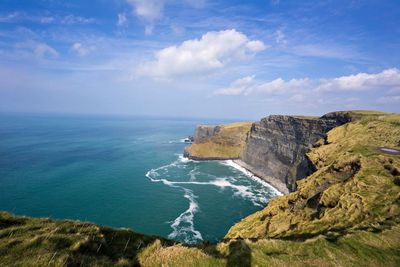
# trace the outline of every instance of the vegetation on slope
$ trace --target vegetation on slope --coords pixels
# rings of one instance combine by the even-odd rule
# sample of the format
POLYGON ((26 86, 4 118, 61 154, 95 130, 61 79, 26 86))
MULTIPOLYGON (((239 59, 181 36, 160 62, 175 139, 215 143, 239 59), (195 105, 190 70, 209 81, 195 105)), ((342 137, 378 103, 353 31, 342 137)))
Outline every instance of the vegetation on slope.
POLYGON ((170 245, 174 242, 150 236, 135 233, 126 229, 117 230, 88 223, 72 221, 55 221, 47 219, 41 219, 21 217, 16 217, 4 212, 0 212, 0 266, 126 266, 139 265, 136 256, 139 250, 156 241, 161 243, 170 245))
POLYGON ((222 125, 220 131, 214 136, 210 138, 203 142, 193 144, 186 148, 186 152, 193 158, 212 159, 226 159, 239 158, 244 147, 246 140, 247 135, 250 130, 252 123, 250 122, 241 122, 237 123, 222 125))
POLYGON ((373 231, 378 231, 399 223, 400 219, 400 187, 397 182, 400 177, 400 155, 383 154, 378 147, 385 147, 399 149, 400 145, 400 126, 396 118, 400 115, 380 115, 380 118, 366 118, 335 128, 329 132, 326 140, 321 140, 307 155, 318 170, 310 176, 298 182, 298 190, 285 196, 273 199, 265 209, 247 217, 230 229, 226 237, 231 238, 263 238, 267 237, 284 238, 311 237, 321 234, 334 235, 341 235, 352 230, 363 229, 373 231))

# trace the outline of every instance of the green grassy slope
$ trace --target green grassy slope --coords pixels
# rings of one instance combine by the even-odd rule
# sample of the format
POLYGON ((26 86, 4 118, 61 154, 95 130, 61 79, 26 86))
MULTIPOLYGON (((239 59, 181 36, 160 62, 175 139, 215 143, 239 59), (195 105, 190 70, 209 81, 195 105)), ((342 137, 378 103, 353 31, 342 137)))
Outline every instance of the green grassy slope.
POLYGON ((157 240, 162 243, 172 245, 173 242, 158 238, 135 233, 130 230, 117 230, 88 223, 72 221, 55 221, 47 219, 41 219, 21 217, 16 217, 4 212, 0 212, 0 266, 130 266, 138 264, 136 257, 138 251, 157 240))

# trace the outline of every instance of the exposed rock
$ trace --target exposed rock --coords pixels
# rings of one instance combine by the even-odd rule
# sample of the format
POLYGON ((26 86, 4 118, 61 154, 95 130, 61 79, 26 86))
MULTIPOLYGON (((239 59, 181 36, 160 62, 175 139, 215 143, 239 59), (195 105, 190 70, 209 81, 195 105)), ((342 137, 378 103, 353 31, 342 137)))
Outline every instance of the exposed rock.
POLYGON ((320 139, 325 137, 328 131, 337 126, 346 123, 352 119, 342 113, 331 113, 319 118, 314 118, 290 116, 274 115, 269 116, 253 124, 249 134, 248 139, 241 158, 249 170, 268 180, 272 177, 276 178, 286 185, 289 191, 294 191, 296 186, 296 181, 309 175, 314 171, 314 167, 305 155, 312 145, 320 139))
POLYGON ((184 149, 184 156, 196 160, 215 160, 238 159, 242 152, 246 142, 247 136, 250 130, 252 123, 250 122, 237 122, 239 123, 234 123, 216 126, 204 125, 200 125, 196 127, 194 139, 194 143, 184 149))
POLYGON ((220 131, 221 127, 222 126, 216 125, 198 125, 196 128, 194 136, 194 142, 199 143, 203 142, 208 139, 214 136, 220 131))

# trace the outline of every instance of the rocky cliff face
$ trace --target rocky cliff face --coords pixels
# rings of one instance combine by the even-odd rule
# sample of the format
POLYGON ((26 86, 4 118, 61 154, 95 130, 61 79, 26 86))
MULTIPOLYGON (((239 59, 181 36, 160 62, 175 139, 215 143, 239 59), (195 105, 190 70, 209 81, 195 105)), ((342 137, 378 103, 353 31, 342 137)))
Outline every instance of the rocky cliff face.
POLYGON ((279 189, 285 193, 295 190, 296 181, 310 175, 315 169, 306 156, 308 149, 318 140, 325 137, 327 132, 335 127, 350 121, 351 117, 342 116, 338 116, 332 113, 319 118, 313 118, 275 115, 269 116, 253 124, 246 143, 241 159, 245 167, 256 174, 267 180, 276 179, 286 185, 287 190, 278 185, 279 189))
POLYGON ((203 142, 208 139, 214 136, 220 131, 221 127, 222 126, 216 125, 198 125, 196 128, 194 136, 194 142, 199 143, 203 142))

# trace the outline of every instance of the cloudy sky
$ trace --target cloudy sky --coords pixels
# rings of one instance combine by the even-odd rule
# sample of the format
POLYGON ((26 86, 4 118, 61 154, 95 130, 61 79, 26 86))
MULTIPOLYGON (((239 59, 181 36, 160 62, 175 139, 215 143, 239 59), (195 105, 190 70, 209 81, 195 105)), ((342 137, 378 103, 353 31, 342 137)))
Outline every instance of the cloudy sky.
POLYGON ((46 0, 26 1, 0 0, 0 112, 44 112, 90 114, 105 114, 254 119, 270 114, 296 114, 319 115, 334 110, 357 109, 370 109, 400 112, 400 2, 396 0, 357 0, 307 1, 273 0, 109 0, 77 1, 46 0))

